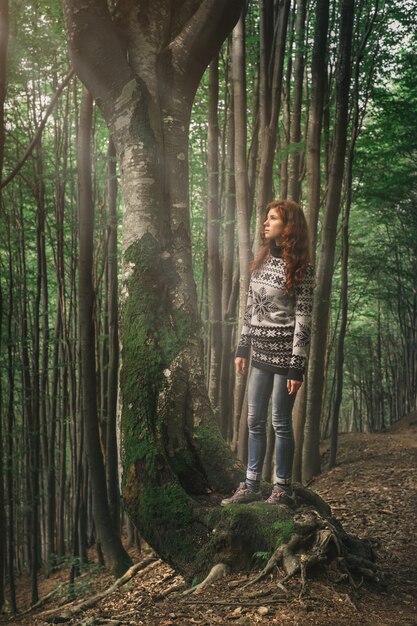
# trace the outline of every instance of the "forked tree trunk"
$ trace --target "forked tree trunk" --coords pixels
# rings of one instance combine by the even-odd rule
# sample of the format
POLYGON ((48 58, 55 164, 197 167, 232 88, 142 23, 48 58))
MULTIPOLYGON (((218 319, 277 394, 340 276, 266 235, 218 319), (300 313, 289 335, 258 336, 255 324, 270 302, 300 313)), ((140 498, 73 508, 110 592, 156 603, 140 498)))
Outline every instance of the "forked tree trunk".
POLYGON ((117 29, 104 4, 98 1, 66 0, 64 6, 74 67, 93 94, 102 110, 113 138, 120 163, 123 206, 122 346, 121 361, 121 415, 124 500, 130 516, 145 538, 163 558, 188 576, 205 570, 209 563, 210 526, 198 497, 205 499, 214 491, 229 491, 242 474, 213 421, 204 382, 202 352, 196 290, 192 275, 188 187, 188 138, 190 114, 195 91, 205 68, 238 18, 242 0, 183 3, 180 10, 153 2, 141 11, 126 4, 119 9, 117 29), (125 33, 129 49, 129 65, 119 37, 125 33))

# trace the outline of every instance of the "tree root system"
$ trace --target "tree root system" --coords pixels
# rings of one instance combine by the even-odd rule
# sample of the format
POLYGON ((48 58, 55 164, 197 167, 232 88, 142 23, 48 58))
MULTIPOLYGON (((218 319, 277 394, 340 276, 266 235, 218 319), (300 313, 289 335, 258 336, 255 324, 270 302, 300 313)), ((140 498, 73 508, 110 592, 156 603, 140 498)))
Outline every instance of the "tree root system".
POLYGON ((53 609, 41 614, 42 619, 49 623, 64 623, 69 621, 74 617, 93 607, 104 598, 112 594, 117 589, 132 579, 132 578, 140 573, 141 575, 153 568, 158 566, 161 562, 153 558, 148 558, 134 565, 122 576, 118 579, 109 587, 103 591, 82 602, 70 603, 58 609, 53 609))
POLYGON ((342 526, 332 515, 328 504, 312 491, 297 485, 294 489, 294 502, 292 506, 294 510, 294 530, 290 537, 277 548, 260 573, 242 587, 250 587, 278 569, 284 570, 285 574, 280 581, 281 588, 285 590, 284 583, 296 575, 300 576, 302 584, 300 595, 304 594, 308 572, 322 566, 330 568, 338 581, 346 579, 357 589, 365 579, 384 586, 384 577, 378 570, 375 562, 376 556, 369 540, 361 540, 347 533, 342 526))

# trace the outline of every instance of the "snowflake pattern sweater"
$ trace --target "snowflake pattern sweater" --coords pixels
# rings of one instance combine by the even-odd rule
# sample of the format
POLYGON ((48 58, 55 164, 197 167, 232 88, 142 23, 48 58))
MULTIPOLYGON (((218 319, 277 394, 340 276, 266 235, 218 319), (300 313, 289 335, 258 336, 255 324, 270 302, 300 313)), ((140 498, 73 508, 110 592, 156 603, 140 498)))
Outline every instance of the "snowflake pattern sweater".
POLYGON ((279 247, 271 245, 271 254, 260 269, 254 271, 251 276, 243 327, 236 354, 237 357, 249 358, 250 350, 252 345, 252 365, 262 369, 266 369, 285 375, 289 379, 302 381, 306 365, 307 351, 310 339, 314 277, 313 267, 309 265, 305 275, 295 290, 294 295, 288 295, 285 290, 286 266, 279 247))

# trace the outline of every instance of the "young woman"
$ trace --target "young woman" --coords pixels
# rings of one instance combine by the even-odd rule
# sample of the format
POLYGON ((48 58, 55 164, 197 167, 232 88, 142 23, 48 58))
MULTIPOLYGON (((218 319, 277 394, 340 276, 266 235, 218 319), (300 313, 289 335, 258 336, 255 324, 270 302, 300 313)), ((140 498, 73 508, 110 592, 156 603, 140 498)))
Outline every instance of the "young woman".
POLYGON ((302 383, 310 337, 313 281, 313 269, 309 261, 308 229, 304 214, 297 203, 287 200, 277 200, 268 205, 262 233, 263 244, 251 267, 251 277, 242 331, 235 359, 236 373, 241 374, 247 370, 251 347, 252 351, 251 371, 248 389, 248 458, 246 481, 241 483, 233 495, 223 500, 222 505, 234 503, 246 503, 262 499, 260 484, 266 447, 266 430, 268 406, 272 394, 272 422, 276 439, 276 482, 267 503, 275 504, 292 495, 291 478, 294 449, 294 442, 292 426, 292 411, 296 394, 302 383))

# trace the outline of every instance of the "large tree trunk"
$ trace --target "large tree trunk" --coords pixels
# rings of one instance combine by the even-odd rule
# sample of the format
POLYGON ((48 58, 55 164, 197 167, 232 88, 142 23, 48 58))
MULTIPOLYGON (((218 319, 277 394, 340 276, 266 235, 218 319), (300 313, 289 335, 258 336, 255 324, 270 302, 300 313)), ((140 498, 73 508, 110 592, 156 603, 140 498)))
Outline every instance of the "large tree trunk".
POLYGON ((242 1, 184 3, 181 9, 164 11, 159 4, 150 4, 142 11, 124 5, 119 14, 117 31, 110 15, 101 3, 92 0, 88 3, 68 0, 64 5, 74 66, 97 100, 108 124, 120 162, 123 203, 123 251, 121 389, 121 415, 124 500, 130 516, 145 538, 163 558, 188 576, 206 569, 209 559, 204 557, 211 536, 208 522, 198 496, 207 499, 212 491, 228 491, 242 474, 213 421, 204 382, 201 338, 195 285, 192 277, 188 187, 188 136, 191 105, 200 77, 239 15, 242 1), (125 33, 129 48, 129 65, 120 43, 119 33, 125 33), (85 24, 96 31, 96 37, 85 37, 85 24))

